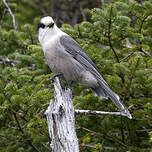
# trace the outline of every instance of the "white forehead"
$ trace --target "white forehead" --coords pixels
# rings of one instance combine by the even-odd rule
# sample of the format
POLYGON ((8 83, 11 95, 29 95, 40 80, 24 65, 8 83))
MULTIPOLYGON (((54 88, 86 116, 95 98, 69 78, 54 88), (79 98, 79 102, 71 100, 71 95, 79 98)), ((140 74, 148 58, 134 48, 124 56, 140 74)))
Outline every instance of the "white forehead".
POLYGON ((46 25, 51 24, 49 23, 54 23, 54 21, 52 17, 48 16, 47 17, 43 17, 40 21, 42 23, 46 25))

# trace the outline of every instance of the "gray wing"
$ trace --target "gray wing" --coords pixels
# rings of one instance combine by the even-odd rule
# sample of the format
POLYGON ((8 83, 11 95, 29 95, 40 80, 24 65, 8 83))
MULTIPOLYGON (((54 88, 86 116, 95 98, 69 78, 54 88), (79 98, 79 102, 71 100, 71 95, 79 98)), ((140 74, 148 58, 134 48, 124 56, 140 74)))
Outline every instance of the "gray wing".
POLYGON ((89 71, 93 74, 94 74, 95 78, 96 76, 98 80, 99 78, 104 84, 108 86, 108 85, 105 80, 104 80, 100 74, 98 69, 91 59, 86 55, 79 45, 74 39, 67 35, 64 35, 60 37, 60 42, 61 44, 65 49, 68 53, 72 55, 74 59, 75 59, 80 63, 89 71))
POLYGON ((74 59, 75 59, 80 63, 89 71, 99 80, 103 83, 103 85, 109 86, 108 85, 105 80, 104 80, 100 74, 98 69, 91 59, 86 55, 79 45, 74 39, 67 35, 64 35, 60 37, 60 42, 62 46, 63 46, 68 53, 72 55, 74 59))
POLYGON ((105 80, 103 79, 94 63, 93 62, 83 51, 77 42, 73 40, 70 36, 66 35, 60 37, 60 42, 61 44, 65 49, 68 53, 72 55, 74 59, 75 59, 89 71, 95 76, 98 81, 99 84, 102 88, 107 96, 108 97, 114 102, 119 109, 125 113, 129 113, 127 109, 125 107, 121 102, 118 95, 113 92, 109 87, 105 80))
POLYGON ((93 68, 97 71, 99 71, 96 66, 90 58, 85 54, 81 48, 78 43, 69 36, 68 35, 64 35, 60 37, 60 42, 68 53, 70 53, 73 57, 73 58, 77 59, 79 55, 81 56, 83 60, 89 62, 89 63, 92 67, 93 68))

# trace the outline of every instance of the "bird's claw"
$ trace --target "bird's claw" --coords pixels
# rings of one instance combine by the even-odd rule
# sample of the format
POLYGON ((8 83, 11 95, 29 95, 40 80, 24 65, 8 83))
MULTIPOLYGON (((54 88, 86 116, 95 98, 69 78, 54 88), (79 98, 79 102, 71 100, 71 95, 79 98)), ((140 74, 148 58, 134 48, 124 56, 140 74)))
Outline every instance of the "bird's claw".
POLYGON ((54 81, 55 77, 60 76, 63 74, 61 73, 54 73, 56 74, 52 74, 54 75, 49 78, 54 81))

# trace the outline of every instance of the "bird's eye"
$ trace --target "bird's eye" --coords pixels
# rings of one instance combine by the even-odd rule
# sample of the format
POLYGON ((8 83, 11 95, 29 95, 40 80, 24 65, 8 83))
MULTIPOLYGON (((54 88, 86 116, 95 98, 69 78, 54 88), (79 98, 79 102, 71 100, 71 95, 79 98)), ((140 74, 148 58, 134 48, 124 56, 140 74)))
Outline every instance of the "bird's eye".
POLYGON ((39 22, 37 27, 37 31, 40 29, 38 28, 43 28, 44 30, 45 26, 43 23, 39 22))
POLYGON ((40 28, 45 28, 45 25, 42 23, 40 23, 40 28))
POLYGON ((47 26, 50 28, 52 28, 54 25, 54 23, 52 23, 47 26))

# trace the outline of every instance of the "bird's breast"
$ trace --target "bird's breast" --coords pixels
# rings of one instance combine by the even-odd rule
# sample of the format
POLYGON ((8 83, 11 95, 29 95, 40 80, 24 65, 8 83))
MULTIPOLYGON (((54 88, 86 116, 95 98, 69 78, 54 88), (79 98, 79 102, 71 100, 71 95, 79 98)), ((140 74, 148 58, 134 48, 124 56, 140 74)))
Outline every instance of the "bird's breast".
POLYGON ((70 63, 70 56, 64 49, 59 42, 59 40, 57 39, 53 39, 53 40, 48 42, 45 44, 45 48, 42 49, 46 50, 44 52, 47 63, 53 72, 62 72, 62 70, 63 70, 68 67, 68 66, 70 63))
POLYGON ((91 73, 86 71, 85 67, 72 57, 71 54, 69 54, 59 42, 58 40, 54 40, 56 41, 51 41, 47 44, 45 48, 45 52, 44 52, 47 63, 52 71, 52 72, 57 73, 61 73, 63 74, 65 79, 69 82, 74 81, 80 82, 85 85, 92 86, 95 82, 96 84, 96 80, 91 73))

